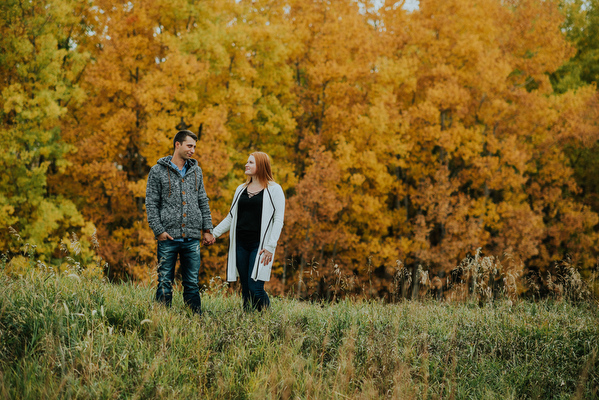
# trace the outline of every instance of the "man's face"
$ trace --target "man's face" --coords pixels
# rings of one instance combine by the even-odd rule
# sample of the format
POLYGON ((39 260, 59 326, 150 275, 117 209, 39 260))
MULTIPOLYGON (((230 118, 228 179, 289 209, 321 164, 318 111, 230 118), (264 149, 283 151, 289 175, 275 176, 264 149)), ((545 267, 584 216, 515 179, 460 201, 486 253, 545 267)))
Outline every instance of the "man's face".
POLYGON ((192 157, 195 152, 196 145, 196 141, 191 138, 192 137, 187 136, 184 142, 180 143, 177 141, 175 151, 182 159, 187 160, 192 157))

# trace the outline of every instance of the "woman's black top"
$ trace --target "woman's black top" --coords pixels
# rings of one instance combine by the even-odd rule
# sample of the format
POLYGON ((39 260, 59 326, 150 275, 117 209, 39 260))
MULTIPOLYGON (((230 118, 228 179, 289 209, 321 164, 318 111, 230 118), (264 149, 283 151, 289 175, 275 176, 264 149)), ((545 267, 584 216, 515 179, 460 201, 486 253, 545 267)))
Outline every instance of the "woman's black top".
POLYGON ((236 231, 237 241, 245 243, 259 243, 260 239, 260 234, 262 213, 263 197, 264 189, 251 197, 248 194, 246 187, 238 199, 238 213, 236 231))

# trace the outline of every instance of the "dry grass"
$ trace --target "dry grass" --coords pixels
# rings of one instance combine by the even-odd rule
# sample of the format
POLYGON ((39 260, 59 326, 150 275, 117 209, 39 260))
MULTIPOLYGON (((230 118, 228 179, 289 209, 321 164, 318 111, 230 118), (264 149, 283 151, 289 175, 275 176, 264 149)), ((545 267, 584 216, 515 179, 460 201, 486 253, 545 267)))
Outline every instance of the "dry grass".
POLYGON ((243 313, 239 296, 231 294, 227 284, 215 279, 203 295, 204 317, 196 317, 184 306, 178 292, 171 310, 153 302, 154 288, 127 284, 112 284, 101 278, 34 270, 19 278, 0 273, 0 392, 4 398, 215 398, 222 399, 419 398, 591 398, 598 396, 599 368, 597 357, 599 321, 596 302, 577 303, 554 299, 536 302, 501 300, 480 305, 477 301, 455 302, 416 301, 387 304, 379 301, 341 300, 336 303, 312 303, 273 297, 271 310, 263 313, 243 313))
MULTIPOLYGON (((204 317, 195 317, 184 305, 178 292, 171 310, 153 302, 155 287, 133 283, 113 284, 95 272, 103 267, 101 257, 84 267, 75 236, 62 246, 66 262, 58 268, 49 267, 34 257, 35 249, 23 242, 23 252, 17 260, 0 259, 0 392, 2 398, 89 398, 326 399, 497 398, 597 398, 599 394, 599 317, 597 305, 577 270, 565 261, 555 267, 555 273, 542 278, 542 286, 551 289, 541 301, 539 280, 527 282, 522 276, 523 266, 508 256, 499 258, 482 256, 480 252, 458 265, 456 279, 431 277, 424 268, 408 269, 399 260, 392 275, 391 296, 386 301, 375 300, 372 282, 361 282, 335 265, 331 286, 332 302, 318 302, 318 296, 308 296, 311 302, 273 296, 271 309, 263 313, 243 313, 236 290, 218 277, 211 279, 203 293, 204 317), (533 302, 519 295, 527 288, 536 294, 533 302), (444 301, 434 301, 442 288, 444 301), (403 301, 414 296, 420 301, 403 301)), ((315 293, 322 283, 318 263, 311 263, 302 283, 307 293, 315 293)))

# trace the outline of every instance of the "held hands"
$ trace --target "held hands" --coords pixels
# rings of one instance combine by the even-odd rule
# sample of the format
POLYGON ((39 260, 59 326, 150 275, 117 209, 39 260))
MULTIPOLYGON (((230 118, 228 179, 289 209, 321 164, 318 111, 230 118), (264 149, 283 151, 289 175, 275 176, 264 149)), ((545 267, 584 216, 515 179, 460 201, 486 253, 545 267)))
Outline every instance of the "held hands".
POLYGON ((264 253, 264 255, 261 262, 263 265, 267 265, 271 262, 273 254, 267 250, 266 249, 262 249, 259 254, 261 257, 264 253))
POLYGON ((211 233, 207 232, 205 232, 203 236, 202 244, 207 245, 211 245, 215 243, 216 239, 211 233))

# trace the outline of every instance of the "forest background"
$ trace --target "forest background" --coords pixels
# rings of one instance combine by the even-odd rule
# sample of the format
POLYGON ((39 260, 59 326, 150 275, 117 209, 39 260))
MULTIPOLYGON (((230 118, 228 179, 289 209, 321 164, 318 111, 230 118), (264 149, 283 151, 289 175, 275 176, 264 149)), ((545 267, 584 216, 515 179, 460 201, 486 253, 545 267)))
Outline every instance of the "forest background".
MULTIPOLYGON (((558 266, 567 263, 587 278, 598 270, 599 226, 599 1, 478 0, 422 0, 415 10, 405 10, 403 2, 276 0, 233 1, 154 0, 136 1, 90 0, 4 1, 0 10, 0 251, 14 270, 25 264, 26 252, 55 269, 76 267, 105 274, 110 278, 151 282, 155 269, 155 241, 146 221, 144 201, 147 173, 160 157, 172 154, 172 138, 183 120, 196 134, 202 128, 195 156, 203 170, 215 224, 227 214, 235 187, 244 180, 243 166, 250 151, 265 151, 272 157, 276 179, 284 188, 287 199, 285 227, 278 246, 270 289, 275 293, 307 291, 300 278, 310 273, 321 294, 342 274, 356 287, 367 285, 375 295, 386 295, 400 267, 419 268, 444 282, 463 260, 481 251, 510 267, 516 276, 548 286, 558 266), (76 260, 66 255, 75 246, 76 260)), ((201 283, 225 274, 228 239, 202 250, 201 283)))

